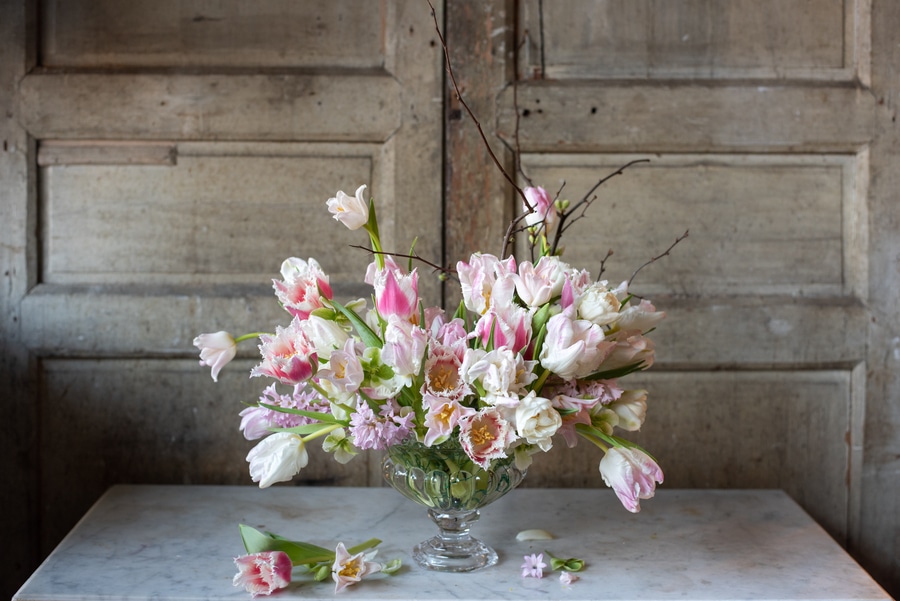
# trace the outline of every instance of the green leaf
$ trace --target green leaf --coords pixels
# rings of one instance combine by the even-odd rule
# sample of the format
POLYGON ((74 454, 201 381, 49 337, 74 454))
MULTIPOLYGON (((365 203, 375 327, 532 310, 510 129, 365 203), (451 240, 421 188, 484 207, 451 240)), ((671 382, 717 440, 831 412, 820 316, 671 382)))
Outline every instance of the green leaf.
POLYGON ((259 402, 259 406, 272 410, 284 413, 299 415, 313 419, 323 423, 334 424, 342 423, 333 416, 333 415, 326 413, 282 407, 261 402, 259 402))
POLYGON ((266 551, 282 551, 290 557, 293 565, 303 565, 329 561, 333 562, 335 557, 334 551, 330 550, 307 543, 292 541, 263 532, 241 523, 239 527, 244 546, 248 554, 258 553, 266 551))
POLYGON ((346 317, 353 325, 360 337, 367 346, 379 348, 383 348, 383 342, 373 330, 354 312, 337 302, 332 300, 331 304, 346 317))
POLYGON ((643 361, 639 361, 619 368, 596 372, 583 379, 590 380, 604 380, 620 378, 624 377, 632 373, 646 369, 646 367, 643 361))
POLYGON ((365 542, 347 549, 348 553, 354 555, 361 552, 377 546, 382 542, 381 540, 376 538, 372 538, 365 542))
POLYGON ((568 559, 557 558, 547 551, 544 552, 550 559, 550 568, 555 571, 559 570, 573 572, 581 571, 584 567, 584 560, 577 558, 566 558, 568 559))

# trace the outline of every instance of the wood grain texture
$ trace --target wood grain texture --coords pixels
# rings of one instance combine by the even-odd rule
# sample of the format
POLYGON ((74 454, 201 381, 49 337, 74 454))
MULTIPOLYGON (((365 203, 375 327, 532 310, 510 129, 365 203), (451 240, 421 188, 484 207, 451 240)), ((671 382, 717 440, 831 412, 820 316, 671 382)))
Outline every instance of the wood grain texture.
MULTIPOLYGON (((472 252, 479 251, 500 255, 503 245, 503 235, 513 213, 511 190, 501 171, 495 166, 473 121, 457 98, 449 80, 446 85, 446 128, 445 239, 447 264, 455 267, 457 261, 468 259, 472 252)), ((495 97, 512 78, 512 53, 516 42, 512 26, 513 3, 507 0, 479 1, 448 2, 446 37, 457 81, 467 103, 484 129, 487 141, 503 168, 514 177, 514 165, 508 148, 495 136, 493 124, 497 121, 495 97)), ((447 288, 447 306, 456 306, 460 298, 454 286, 447 288)))
POLYGON ((61 75, 43 73, 27 75, 19 85, 19 117, 30 133, 39 139, 216 140, 339 141, 385 141, 400 125, 400 86, 397 80, 383 72, 362 75, 224 74, 82 73, 61 75))
POLYGON ((519 58, 524 73, 543 72, 545 78, 557 79, 654 79, 677 78, 706 79, 794 79, 853 81, 866 69, 869 18, 867 0, 739 0, 721 3, 698 0, 608 0, 593 2, 545 2, 526 0, 520 6, 520 28, 533 33, 519 58))
POLYGON ((364 12, 354 0, 332 0, 328 2, 297 2, 290 0, 258 0, 250 10, 241 0, 212 2, 167 0, 136 4, 124 11, 117 0, 41 0, 41 65, 48 67, 86 68, 213 67, 222 69, 251 68, 303 68, 360 69, 381 67, 384 62, 385 22, 388 5, 384 0, 367 2, 364 12))
MULTIPOLYGON (((874 133, 876 100, 867 89, 842 86, 790 86, 781 81, 762 82, 758 85, 688 82, 683 84, 636 82, 544 82, 519 83, 518 102, 520 116, 519 138, 522 149, 529 152, 697 152, 714 148, 720 151, 791 152, 855 152, 869 141, 874 133)), ((515 132, 515 112, 512 89, 507 89, 500 98, 499 131, 504 140, 512 140, 515 132)))
POLYGON ((34 357, 21 341, 22 323, 20 302, 34 282, 35 252, 35 143, 17 121, 15 84, 35 63, 32 32, 36 14, 29 3, 12 0, 0 0, 0 96, 0 382, 4 383, 0 403, 5 417, 0 422, 0 477, 3 483, 0 500, 4 518, 0 524, 0 538, 17 542, 4 552, 4 566, 0 573, 0 597, 10 598, 34 569, 41 557, 39 547, 37 447, 38 436, 37 365, 34 357))

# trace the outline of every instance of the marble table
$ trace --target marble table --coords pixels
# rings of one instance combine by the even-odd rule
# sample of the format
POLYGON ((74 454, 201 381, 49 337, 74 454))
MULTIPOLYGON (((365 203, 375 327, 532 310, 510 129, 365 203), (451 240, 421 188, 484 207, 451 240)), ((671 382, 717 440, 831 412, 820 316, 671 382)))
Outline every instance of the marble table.
MULTIPOLYGON (((231 559, 243 552, 237 524, 244 523, 291 538, 330 547, 342 540, 349 546, 372 537, 383 539, 377 559, 402 558, 405 567, 395 576, 379 574, 336 595, 355 600, 566 599, 891 599, 836 543, 783 492, 767 490, 733 491, 662 490, 635 515, 626 512, 607 489, 552 490, 518 489, 484 510, 472 533, 496 548, 501 558, 496 566, 469 574, 434 573, 418 568, 408 554, 413 545, 437 531, 422 509, 388 488, 235 487, 142 485, 112 487, 13 597, 14 601, 106 601, 111 599, 169 601, 250 599, 249 594, 231 584, 235 570, 231 559), (540 579, 520 577, 523 555, 546 550, 559 557, 580 557, 588 562, 578 581, 566 588, 553 572, 540 579), (529 528, 545 529, 556 537, 549 541, 517 542, 516 533, 529 528)), ((335 599, 333 582, 316 583, 295 569, 295 582, 272 599, 335 599)))

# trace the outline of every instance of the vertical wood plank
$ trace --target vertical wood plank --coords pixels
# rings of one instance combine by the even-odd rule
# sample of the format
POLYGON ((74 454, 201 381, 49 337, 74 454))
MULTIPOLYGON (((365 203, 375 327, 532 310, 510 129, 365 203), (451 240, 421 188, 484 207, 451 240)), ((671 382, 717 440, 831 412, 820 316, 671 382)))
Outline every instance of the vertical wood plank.
POLYGON ((0 381, 3 387, 2 404, 3 418, 0 422, 0 504, 4 516, 0 524, 0 537, 7 547, 0 576, 0 597, 9 599, 37 565, 39 559, 37 511, 39 507, 36 463, 37 406, 35 392, 36 362, 21 340, 20 302, 32 284, 34 275, 34 217, 35 145, 18 121, 15 96, 17 83, 34 64, 33 40, 34 10, 32 1, 0 0, 0 94, 0 223, 4 224, 0 246, 0 381))
POLYGON ((900 312, 897 299, 900 295, 900 178, 900 87, 900 46, 897 42, 897 33, 900 29, 900 3, 884 0, 873 0, 872 5, 872 90, 877 100, 877 131, 870 149, 871 183, 869 193, 869 306, 872 313, 869 328, 865 421, 865 442, 859 530, 851 536, 850 549, 857 559, 890 594, 900 598, 900 312))
MULTIPOLYGON (((445 157, 445 261, 454 266, 458 260, 466 260, 473 251, 479 250, 500 255, 503 234, 513 213, 511 189, 502 174, 495 166, 472 120, 456 97, 448 78, 445 88, 445 157)), ((507 171, 513 176, 512 154, 494 134, 497 113, 496 96, 513 78, 515 40, 513 24, 514 3, 507 0, 494 0, 487 2, 466 0, 448 2, 446 38, 454 71, 464 99, 477 117, 496 156, 507 171)), ((459 300, 458 292, 451 285, 446 292, 446 306, 455 307, 459 300)))

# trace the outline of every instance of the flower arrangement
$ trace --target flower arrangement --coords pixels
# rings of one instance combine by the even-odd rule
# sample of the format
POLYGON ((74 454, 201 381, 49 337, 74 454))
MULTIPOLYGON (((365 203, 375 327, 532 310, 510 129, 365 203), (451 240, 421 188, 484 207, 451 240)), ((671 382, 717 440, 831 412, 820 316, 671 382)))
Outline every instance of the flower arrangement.
POLYGON ((325 204, 336 220, 350 229, 366 231, 373 257, 364 279, 373 288, 371 306, 364 298, 343 304, 334 298, 328 275, 315 259, 288 258, 281 266, 281 279, 274 280, 275 294, 291 320, 271 333, 256 333, 236 338, 225 332, 199 335, 193 343, 200 349, 201 364, 211 366, 213 380, 234 356, 237 342, 258 337, 262 360, 250 375, 273 379, 256 404, 241 411, 241 430, 248 440, 262 439, 247 455, 252 480, 262 487, 290 479, 308 464, 307 445, 317 438, 337 462, 346 463, 363 450, 383 450, 413 438, 429 448, 455 438, 473 464, 487 470, 495 460, 513 458, 520 471, 528 467, 534 453, 550 451, 558 439, 573 447, 581 437, 602 450, 599 473, 629 511, 638 512, 640 499, 649 499, 664 476, 654 458, 617 433, 640 429, 647 410, 647 391, 623 388, 622 378, 654 364, 654 345, 647 335, 664 316, 651 302, 628 293, 628 282, 614 286, 564 262, 557 250, 558 230, 578 207, 550 197, 541 186, 524 188, 522 228, 530 238, 533 260, 477 252, 441 275, 458 281, 463 299, 454 313, 426 306, 419 297, 417 255, 384 252, 379 234, 375 203, 362 184, 352 197, 341 190, 325 204))

